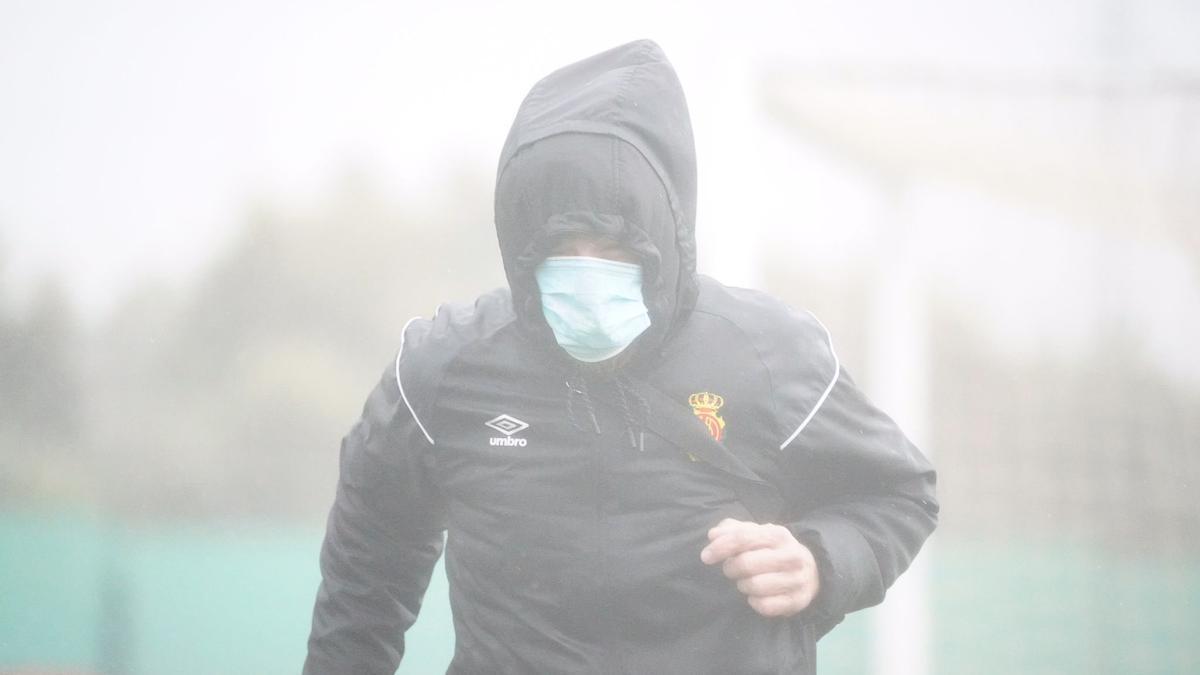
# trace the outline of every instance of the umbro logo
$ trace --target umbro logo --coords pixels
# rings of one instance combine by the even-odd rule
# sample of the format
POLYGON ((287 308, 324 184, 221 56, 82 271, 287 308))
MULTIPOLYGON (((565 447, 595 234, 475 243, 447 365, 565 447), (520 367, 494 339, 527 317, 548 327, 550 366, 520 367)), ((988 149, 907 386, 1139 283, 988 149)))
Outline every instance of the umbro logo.
POLYGON ((522 431, 530 426, 528 423, 506 414, 502 414, 484 423, 488 427, 502 433, 504 437, 491 437, 489 441, 491 446, 516 446, 523 447, 527 445, 527 438, 514 438, 512 434, 522 431))
POLYGON ((502 414, 485 423, 485 425, 502 433, 508 436, 528 428, 530 425, 516 418, 506 414, 502 414))

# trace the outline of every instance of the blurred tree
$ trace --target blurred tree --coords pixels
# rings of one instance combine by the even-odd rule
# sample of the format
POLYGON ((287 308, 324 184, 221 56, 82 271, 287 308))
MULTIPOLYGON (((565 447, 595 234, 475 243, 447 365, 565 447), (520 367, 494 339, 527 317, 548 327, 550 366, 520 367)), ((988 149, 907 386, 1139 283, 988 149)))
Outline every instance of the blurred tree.
MULTIPOLYGON (((931 360, 931 418, 928 441, 939 469, 939 495, 944 506, 938 537, 957 541, 1051 543, 1098 547, 1119 555, 1196 559, 1200 554, 1200 511, 1196 511, 1195 487, 1200 481, 1200 433, 1200 388, 1155 364, 1147 350, 1147 337, 1119 315, 1099 324, 1094 334, 1071 355, 1046 352, 1020 358, 1004 355, 974 309, 933 292, 929 331, 937 340, 931 360)), ((768 263, 767 278, 772 291, 796 307, 811 308, 831 327, 842 364, 857 376, 865 353, 865 290, 870 270, 850 270, 837 282, 821 281, 779 253, 768 263)))
POLYGON ((6 304, 0 304, 0 489, 0 493, 12 498, 77 493, 79 487, 62 467, 78 460, 82 436, 82 385, 80 349, 83 342, 77 317, 60 283, 48 278, 37 287, 23 314, 19 315, 6 304))
POLYGON ((18 390, 13 411, 21 418, 25 433, 31 436, 57 442, 67 442, 77 439, 80 431, 80 387, 79 366, 80 332, 76 315, 60 283, 56 280, 46 280, 36 290, 27 315, 22 325, 19 351, 12 370, 13 384, 18 390))
POLYGON ((189 290, 177 295, 148 283, 114 314, 97 345, 94 391, 105 392, 95 411, 98 435, 95 468, 103 474, 110 499, 123 510, 151 514, 322 516, 335 484, 339 439, 352 423, 365 396, 398 347, 401 327, 410 315, 430 313, 438 300, 468 299, 503 280, 490 219, 489 185, 479 175, 459 174, 419 203, 393 205, 363 174, 350 174, 320 204, 297 212, 263 206, 254 209, 240 233, 189 290))

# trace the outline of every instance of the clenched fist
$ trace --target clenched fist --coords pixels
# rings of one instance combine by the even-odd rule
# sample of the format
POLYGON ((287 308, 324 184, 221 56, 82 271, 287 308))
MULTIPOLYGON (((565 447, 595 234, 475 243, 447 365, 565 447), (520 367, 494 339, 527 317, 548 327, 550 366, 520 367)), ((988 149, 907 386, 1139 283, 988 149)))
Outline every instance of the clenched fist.
POLYGON ((817 566, 812 552, 795 538, 788 528, 778 525, 746 522, 727 518, 708 532, 709 543, 700 553, 701 560, 708 565, 721 563, 726 577, 735 581, 738 589, 745 594, 751 607, 761 615, 769 617, 786 617, 794 615, 808 606, 819 592, 820 584, 817 566))

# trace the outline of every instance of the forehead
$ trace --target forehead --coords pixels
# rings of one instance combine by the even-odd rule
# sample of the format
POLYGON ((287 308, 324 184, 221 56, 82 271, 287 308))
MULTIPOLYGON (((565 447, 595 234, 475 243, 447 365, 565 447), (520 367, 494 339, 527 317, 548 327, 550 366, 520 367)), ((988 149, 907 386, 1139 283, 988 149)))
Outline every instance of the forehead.
POLYGON ((616 240, 606 236, 583 233, 568 233, 556 238, 551 245, 549 251, 551 255, 594 255, 598 253, 624 253, 632 256, 632 251, 616 240))
POLYGON ((572 232, 564 232, 553 234, 553 239, 555 243, 573 242, 590 243, 619 243, 612 237, 595 233, 574 231, 572 232))

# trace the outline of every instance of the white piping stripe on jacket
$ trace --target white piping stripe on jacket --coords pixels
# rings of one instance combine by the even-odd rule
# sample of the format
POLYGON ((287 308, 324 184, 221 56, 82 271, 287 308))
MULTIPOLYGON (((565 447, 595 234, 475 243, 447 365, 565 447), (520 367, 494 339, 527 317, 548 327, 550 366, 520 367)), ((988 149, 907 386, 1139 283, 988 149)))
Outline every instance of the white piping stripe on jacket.
POLYGON ((403 352, 406 332, 410 324, 421 317, 417 316, 412 318, 407 321, 402 329, 401 341, 395 364, 395 373, 400 394, 402 399, 419 428, 431 445, 435 445, 435 441, 427 431, 417 416, 414 409, 409 402, 405 393, 400 376, 400 360, 403 352))
POLYGON ((833 377, 813 408, 797 428, 779 447, 781 451, 796 438, 805 428, 815 416, 830 394, 840 376, 840 362, 834 349, 832 337, 827 327, 812 313, 807 312, 825 332, 827 339, 830 353, 834 360, 835 366, 833 377))
MULTIPOLYGON (((806 427, 824 404, 840 376, 840 361, 835 351, 831 334, 826 326, 812 313, 808 312, 826 334, 829 349, 835 365, 834 374, 829 383, 813 408, 793 433, 779 446, 780 451, 793 441, 806 427)), ((400 376, 400 361, 403 351, 407 329, 411 323, 421 317, 417 316, 408 320, 402 329, 401 343, 395 364, 395 372, 399 391, 402 399, 419 428, 431 445, 437 444, 422 424, 406 396, 400 376)))

